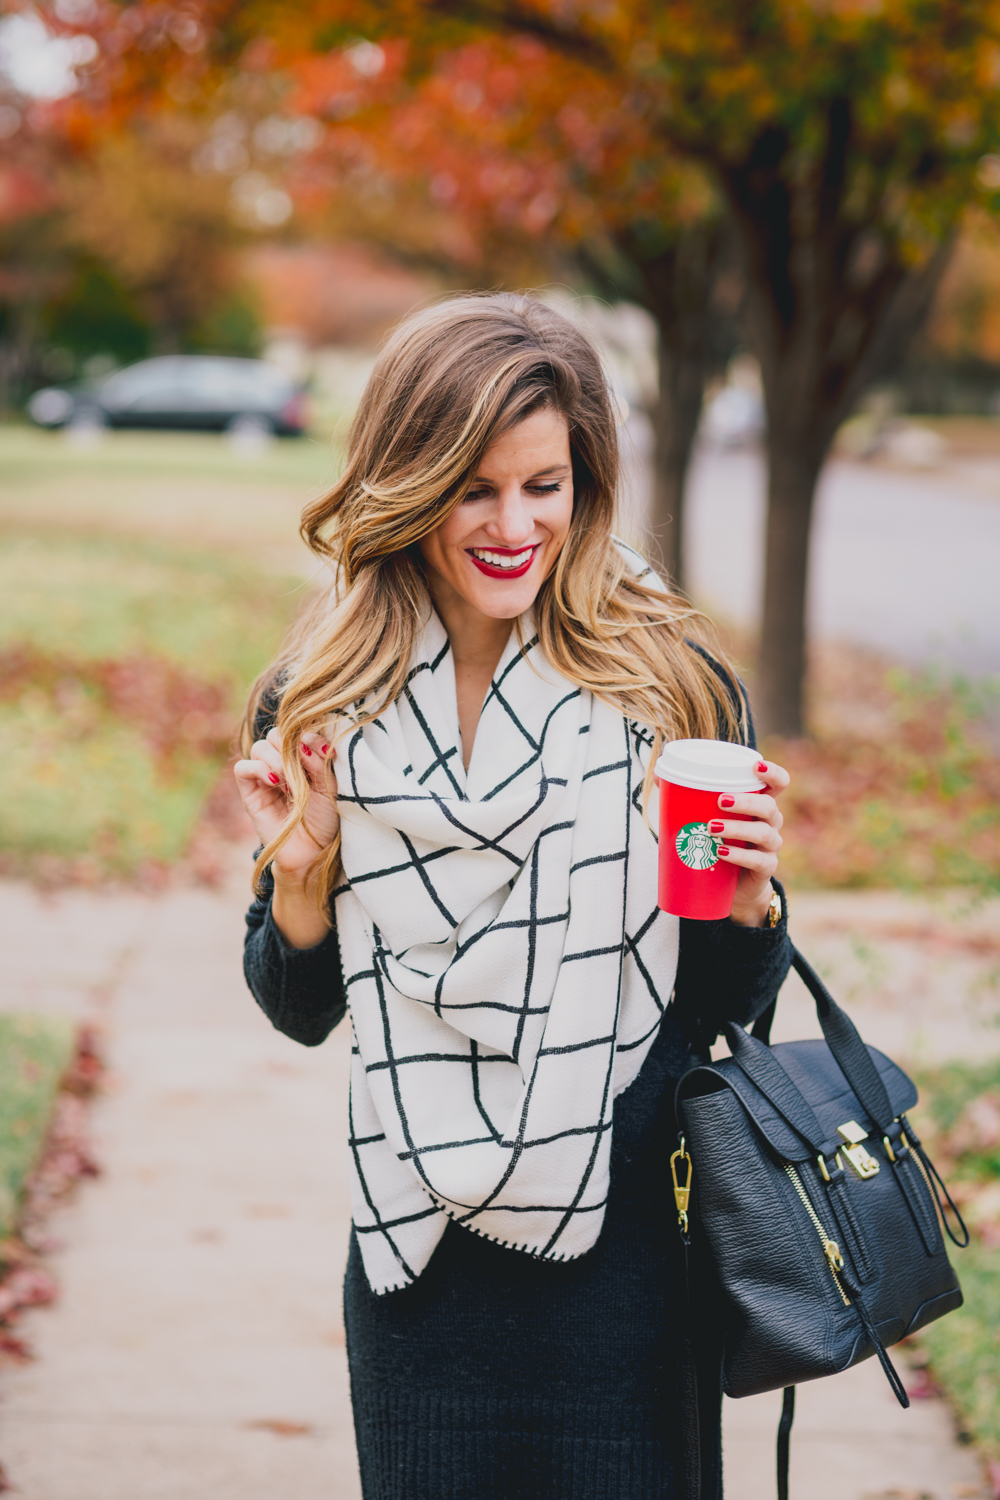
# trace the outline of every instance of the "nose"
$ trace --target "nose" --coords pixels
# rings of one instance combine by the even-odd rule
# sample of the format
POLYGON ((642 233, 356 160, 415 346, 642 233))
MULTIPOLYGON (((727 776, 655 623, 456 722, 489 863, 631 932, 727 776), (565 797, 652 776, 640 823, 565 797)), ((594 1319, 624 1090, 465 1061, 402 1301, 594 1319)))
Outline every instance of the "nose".
POLYGON ((492 537, 500 544, 507 547, 515 547, 525 544, 532 536, 535 528, 533 515, 519 484, 513 482, 502 487, 498 496, 497 505, 486 528, 492 537))

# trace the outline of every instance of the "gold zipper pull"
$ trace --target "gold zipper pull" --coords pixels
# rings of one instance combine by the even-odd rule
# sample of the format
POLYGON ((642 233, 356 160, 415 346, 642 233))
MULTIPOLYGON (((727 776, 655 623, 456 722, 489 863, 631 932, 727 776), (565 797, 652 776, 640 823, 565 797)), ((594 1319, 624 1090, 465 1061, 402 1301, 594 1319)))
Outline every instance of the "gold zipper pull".
POLYGON ((688 1234, 688 1212, 693 1172, 693 1162, 685 1147, 685 1136, 680 1136, 679 1149, 670 1156, 670 1167, 676 1206, 678 1213, 678 1222, 683 1233, 688 1234), (678 1160, 687 1163, 685 1183, 681 1184, 678 1180, 678 1160))
POLYGON ((838 1244, 830 1239, 824 1239, 823 1244, 824 1252, 832 1270, 837 1271, 843 1268, 843 1258, 838 1244))

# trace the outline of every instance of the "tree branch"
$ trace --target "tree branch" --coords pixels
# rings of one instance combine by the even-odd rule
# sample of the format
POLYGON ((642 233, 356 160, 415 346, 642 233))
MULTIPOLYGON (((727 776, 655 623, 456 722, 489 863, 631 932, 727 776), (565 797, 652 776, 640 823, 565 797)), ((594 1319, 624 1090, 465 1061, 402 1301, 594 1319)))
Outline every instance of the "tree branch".
POLYGON ((619 70, 617 59, 595 36, 581 30, 562 27, 554 20, 540 14, 533 9, 516 3, 493 3, 489 0, 429 0, 428 10, 452 19, 484 26, 492 30, 532 36, 566 56, 585 63, 604 74, 616 74, 619 70))

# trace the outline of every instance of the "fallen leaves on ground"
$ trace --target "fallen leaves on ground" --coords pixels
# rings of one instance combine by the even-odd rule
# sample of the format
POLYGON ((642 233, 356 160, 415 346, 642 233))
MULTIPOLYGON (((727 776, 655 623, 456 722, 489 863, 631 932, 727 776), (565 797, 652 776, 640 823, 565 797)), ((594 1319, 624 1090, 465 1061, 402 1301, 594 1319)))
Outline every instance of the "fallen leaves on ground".
POLYGON ((781 800, 786 822, 781 877, 792 885, 828 887, 906 887, 972 885, 985 889, 1000 889, 1000 758, 983 728, 994 706, 990 689, 925 673, 905 673, 855 651, 825 648, 817 651, 810 688, 812 738, 797 740, 767 739, 765 752, 789 770, 793 782, 781 800))
POLYGON ((244 1423, 246 1429, 251 1430, 268 1431, 279 1436, 296 1436, 307 1435, 313 1431, 311 1424, 282 1419, 255 1419, 244 1423))
POLYGON ((52 1208, 67 1195, 82 1178, 97 1175, 99 1171, 88 1141, 88 1100, 101 1085, 104 1071, 95 1030, 85 1027, 80 1030, 75 1054, 63 1078, 41 1155, 25 1183, 22 1207, 15 1234, 0 1242, 0 1362, 22 1362, 31 1358, 30 1348, 16 1330, 17 1321, 25 1309, 52 1303, 58 1296, 58 1284, 43 1260, 48 1247, 47 1224, 52 1208))
POLYGON ((966 1298, 964 1306, 917 1334, 917 1347, 923 1351, 924 1379, 945 1389, 965 1428, 984 1451, 991 1465, 991 1482, 1000 1500, 1000 1345, 996 1336, 1000 1320, 1000 1268, 996 1253, 1000 1243, 1000 1058, 978 1065, 956 1062, 918 1073, 921 1101, 913 1119, 933 1162, 947 1185, 969 1228, 973 1242, 965 1253, 949 1250, 966 1298))
POLYGON ((166 658, 147 653, 104 659, 75 658, 22 643, 0 648, 0 708, 7 717, 0 733, 12 744, 39 743, 46 748, 19 767, 30 807, 6 832, 0 848, 0 873, 31 877, 47 887, 96 884, 123 877, 145 889, 161 889, 172 877, 216 886, 224 877, 227 845, 249 830, 231 773, 236 712, 232 680, 204 678, 166 658), (83 797, 84 788, 96 777, 95 796, 83 797))
POLYGON ((10 701, 28 692, 47 696, 59 711, 68 736, 81 739, 93 732, 102 712, 138 727, 165 775, 174 771, 183 754, 217 756, 225 753, 232 739, 231 683, 204 680, 164 658, 146 654, 94 661, 50 654, 24 643, 0 650, 0 701, 10 701))

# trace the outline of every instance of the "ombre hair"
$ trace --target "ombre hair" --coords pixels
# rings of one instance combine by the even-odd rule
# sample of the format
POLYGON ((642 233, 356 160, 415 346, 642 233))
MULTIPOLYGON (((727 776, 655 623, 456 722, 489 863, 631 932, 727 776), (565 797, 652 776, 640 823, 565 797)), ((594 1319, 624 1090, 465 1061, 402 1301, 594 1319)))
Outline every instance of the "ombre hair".
MULTIPOLYGON (((313 552, 331 564, 331 583, 295 629, 277 661, 257 680, 242 731, 247 756, 262 709, 274 709, 282 746, 297 746, 305 733, 316 732, 331 740, 348 726, 369 722, 404 690, 413 647, 432 609, 419 542, 462 502, 489 446, 501 435, 535 411, 554 408, 568 420, 574 490, 573 514, 566 542, 533 603, 537 632, 547 659, 567 680, 605 700, 652 731, 654 743, 645 789, 647 799, 653 783, 653 764, 665 739, 746 735, 746 711, 739 684, 719 649, 710 623, 681 596, 634 579, 612 534, 620 472, 614 403, 598 357, 588 340, 568 320, 533 296, 502 294, 452 296, 405 319, 391 335, 375 364, 350 431, 346 467, 331 491, 305 508, 300 533, 313 552)), ((283 755, 290 799, 288 820, 257 858, 255 884, 305 815, 310 789, 299 754, 283 755)), ((313 868, 318 902, 327 912, 339 872, 339 837, 320 850, 313 868)))

